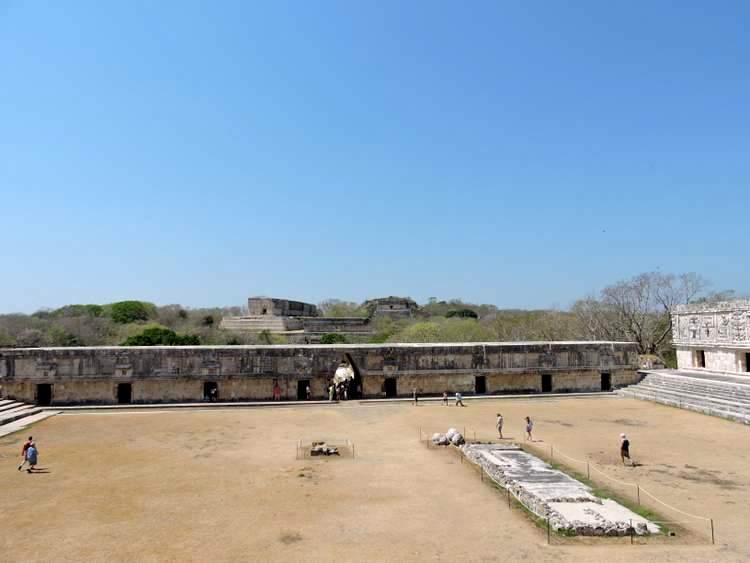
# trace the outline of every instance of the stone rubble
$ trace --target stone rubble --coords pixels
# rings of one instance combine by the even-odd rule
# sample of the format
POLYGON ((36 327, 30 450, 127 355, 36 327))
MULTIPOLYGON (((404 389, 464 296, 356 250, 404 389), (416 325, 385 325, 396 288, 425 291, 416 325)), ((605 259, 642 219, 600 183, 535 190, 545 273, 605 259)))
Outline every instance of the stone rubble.
POLYGON ((454 428, 450 428, 445 434, 439 433, 434 433, 431 439, 432 444, 444 446, 451 444, 455 446, 460 446, 466 443, 462 434, 454 428))
POLYGON ((319 456, 323 455, 327 456, 334 455, 341 455, 336 447, 329 446, 324 442, 313 442, 310 452, 310 456, 319 456))

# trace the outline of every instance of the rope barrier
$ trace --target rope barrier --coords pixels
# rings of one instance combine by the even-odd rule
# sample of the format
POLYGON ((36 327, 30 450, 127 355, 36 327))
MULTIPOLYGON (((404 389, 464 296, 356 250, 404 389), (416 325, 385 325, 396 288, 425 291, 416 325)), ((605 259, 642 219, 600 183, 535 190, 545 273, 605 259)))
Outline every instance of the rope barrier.
POLYGON ((713 519, 707 517, 696 515, 683 511, 672 506, 659 499, 649 492, 641 487, 640 491, 647 494, 650 497, 657 502, 677 512, 689 517, 706 521, 707 523, 713 519))
POLYGON ((709 522, 713 519, 709 517, 701 516, 689 513, 670 505, 657 497, 636 483, 632 483, 620 480, 610 476, 592 463, 576 459, 562 452, 559 448, 555 447, 554 449, 555 453, 575 462, 585 464, 589 467, 609 480, 626 486, 634 487, 638 490, 639 494, 642 492, 649 496, 650 498, 664 506, 676 512, 692 518, 709 522))

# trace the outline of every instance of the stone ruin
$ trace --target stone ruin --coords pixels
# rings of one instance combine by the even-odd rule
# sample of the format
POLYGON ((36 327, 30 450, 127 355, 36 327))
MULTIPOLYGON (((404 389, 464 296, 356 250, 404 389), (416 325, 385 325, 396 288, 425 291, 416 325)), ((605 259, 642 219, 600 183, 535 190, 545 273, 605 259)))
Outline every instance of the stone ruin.
POLYGON ((434 445, 445 446, 451 445, 458 446, 465 444, 465 440, 462 434, 454 428, 450 428, 445 434, 439 433, 433 434, 431 440, 434 445))
POLYGON ((483 468, 496 482, 507 489, 527 508, 538 517, 549 519, 549 525, 553 530, 573 535, 602 536, 647 535, 660 532, 660 527, 610 499, 602 499, 593 495, 591 488, 556 469, 540 459, 522 450, 518 445, 478 444, 467 444, 459 447, 466 457, 483 468))
POLYGON ((311 446, 310 453, 311 456, 339 456, 340 454, 338 448, 332 446, 328 446, 326 442, 320 441, 314 441, 311 446))

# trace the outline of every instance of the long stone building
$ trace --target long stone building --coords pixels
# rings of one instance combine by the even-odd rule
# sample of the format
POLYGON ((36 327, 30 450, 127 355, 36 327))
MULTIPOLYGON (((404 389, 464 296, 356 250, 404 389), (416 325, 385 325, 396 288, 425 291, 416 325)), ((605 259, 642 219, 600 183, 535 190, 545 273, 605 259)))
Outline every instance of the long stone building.
POLYGON ((98 404, 202 401, 214 393, 220 401, 271 400, 276 382, 281 387, 283 399, 302 399, 309 384, 314 398, 325 398, 327 385, 342 362, 349 364, 355 374, 354 387, 363 398, 376 398, 409 395, 415 387, 422 394, 440 394, 445 391, 468 393, 533 393, 607 390, 637 382, 638 353, 635 343, 609 342, 519 342, 513 343, 346 345, 127 347, 91 347, 0 349, 0 384, 4 395, 14 399, 42 404, 98 404))
POLYGON ((717 371, 750 376, 750 300, 735 300, 731 301, 702 304, 684 305, 676 307, 672 315, 673 344, 676 350, 678 369, 717 371))

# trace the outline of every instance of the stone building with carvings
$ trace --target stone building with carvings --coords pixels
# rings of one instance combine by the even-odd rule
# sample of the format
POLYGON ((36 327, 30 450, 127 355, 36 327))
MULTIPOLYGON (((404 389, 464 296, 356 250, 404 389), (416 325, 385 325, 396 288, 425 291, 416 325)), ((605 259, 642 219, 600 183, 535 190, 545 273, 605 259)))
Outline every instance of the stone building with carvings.
POLYGON ((676 350, 678 369, 716 371, 750 376, 750 300, 735 300, 733 301, 676 306, 672 316, 673 344, 676 350))

